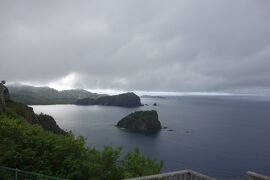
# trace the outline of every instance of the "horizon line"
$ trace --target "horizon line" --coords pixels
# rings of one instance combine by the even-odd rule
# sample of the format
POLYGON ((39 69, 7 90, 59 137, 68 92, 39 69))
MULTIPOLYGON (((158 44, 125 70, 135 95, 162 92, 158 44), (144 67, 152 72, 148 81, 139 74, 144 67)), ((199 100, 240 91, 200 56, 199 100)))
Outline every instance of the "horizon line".
POLYGON ((133 92, 138 95, 141 96, 190 96, 255 96, 253 95, 259 96, 263 96, 267 94, 242 93, 214 91, 155 91, 135 90, 129 90, 109 89, 104 89, 78 88, 71 87, 69 88, 57 88, 47 85, 34 84, 26 83, 18 83, 10 82, 6 85, 9 86, 15 85, 22 86, 42 87, 46 87, 54 89, 58 91, 71 90, 80 89, 85 90, 89 92, 101 94, 116 95, 128 92, 133 92))

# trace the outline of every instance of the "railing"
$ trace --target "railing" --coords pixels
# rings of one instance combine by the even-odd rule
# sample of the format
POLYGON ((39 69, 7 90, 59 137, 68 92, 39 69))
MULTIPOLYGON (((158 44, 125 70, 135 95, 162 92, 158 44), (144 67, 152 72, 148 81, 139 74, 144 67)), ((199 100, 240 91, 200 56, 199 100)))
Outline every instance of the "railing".
POLYGON ((215 178, 204 175, 200 173, 196 172, 192 170, 180 170, 182 171, 177 171, 166 173, 159 174, 147 176, 134 178, 128 179, 129 180, 160 180, 158 179, 167 180, 215 180, 215 178))
POLYGON ((247 172, 248 178, 250 180, 270 180, 270 176, 267 176, 260 174, 250 171, 247 172))
MULTIPOLYGON (((192 170, 180 170, 182 171, 177 171, 159 174, 147 176, 139 177, 128 179, 126 180, 216 180, 215 178, 208 176, 205 175, 192 170)), ((42 174, 31 172, 0 166, 0 179, 3 180, 68 180, 66 179, 44 175, 42 174)), ((247 174, 249 180, 270 180, 270 176, 267 176, 250 171, 248 171, 247 174)))
POLYGON ((37 173, 25 171, 17 169, 10 168, 6 167, 0 166, 0 179, 3 180, 67 180, 65 179, 59 178, 51 176, 49 176, 37 173))

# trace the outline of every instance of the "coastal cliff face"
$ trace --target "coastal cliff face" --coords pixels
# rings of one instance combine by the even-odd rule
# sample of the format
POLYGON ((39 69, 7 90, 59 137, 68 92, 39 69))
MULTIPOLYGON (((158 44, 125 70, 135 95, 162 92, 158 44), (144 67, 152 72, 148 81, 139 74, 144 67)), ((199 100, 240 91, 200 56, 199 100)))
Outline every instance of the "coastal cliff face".
POLYGON ((50 116, 46 114, 42 114, 42 113, 38 115, 36 115, 37 117, 38 122, 35 122, 38 124, 42 126, 44 130, 52 131, 56 133, 65 134, 66 132, 59 127, 53 117, 50 116))
POLYGON ((51 116, 43 114, 38 115, 34 113, 33 108, 21 103, 15 102, 10 100, 9 92, 7 87, 2 83, 0 83, 0 114, 3 113, 9 114, 11 116, 15 116, 13 117, 19 116, 23 117, 26 121, 32 124, 36 124, 40 125, 43 129, 54 132, 54 133, 65 134, 66 132, 59 127, 56 123, 56 122, 51 116))
POLYGON ((161 128, 161 124, 159 120, 158 119, 158 115, 156 111, 154 110, 150 111, 139 111, 132 113, 125 117, 117 123, 117 127, 122 128, 123 128, 135 131, 145 132, 149 132, 151 133, 159 131, 161 128))
POLYGON ((35 124, 39 125, 45 130, 60 134, 65 134, 66 132, 59 127, 56 122, 51 116, 44 114, 35 114, 32 107, 28 107, 28 106, 21 103, 11 101, 6 103, 6 113, 10 113, 10 112, 14 113, 15 111, 16 115, 22 116, 28 123, 35 124))
POLYGON ((135 94, 131 92, 127 93, 121 94, 120 95, 108 96, 104 96, 96 99, 88 98, 81 99, 76 102, 77 105, 98 105, 113 106, 132 107, 137 107, 142 105, 140 99, 140 97, 135 94))
POLYGON ((3 90, 0 84, 0 113, 2 113, 4 109, 4 103, 5 105, 4 98, 3 90))
POLYGON ((5 84, 5 81, 1 81, 3 82, 0 82, 0 113, 4 111, 6 103, 6 102, 10 100, 9 92, 7 87, 3 84, 5 84))

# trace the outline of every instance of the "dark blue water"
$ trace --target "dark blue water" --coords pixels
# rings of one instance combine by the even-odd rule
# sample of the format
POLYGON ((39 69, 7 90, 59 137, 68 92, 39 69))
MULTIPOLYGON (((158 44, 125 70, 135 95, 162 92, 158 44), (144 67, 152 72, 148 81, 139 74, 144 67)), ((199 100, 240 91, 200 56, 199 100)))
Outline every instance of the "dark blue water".
POLYGON ((125 152, 138 146, 144 154, 159 159, 164 160, 164 165, 163 172, 187 169, 192 169, 211 176, 222 178, 233 178, 245 176, 246 171, 250 170, 270 175, 270 99, 266 97, 210 96, 191 96, 187 97, 153 98, 142 98, 142 102, 150 105, 157 101, 158 106, 147 106, 136 108, 129 108, 98 106, 55 105, 45 106, 33 106, 36 113, 43 112, 53 116, 61 127, 68 130, 72 130, 76 135, 82 135, 86 137, 88 146, 95 146, 100 149, 105 145, 117 146, 121 146, 125 152), (134 111, 152 109, 157 110, 161 124, 175 131, 163 130, 154 135, 140 134, 119 129, 114 126, 121 118, 134 111))

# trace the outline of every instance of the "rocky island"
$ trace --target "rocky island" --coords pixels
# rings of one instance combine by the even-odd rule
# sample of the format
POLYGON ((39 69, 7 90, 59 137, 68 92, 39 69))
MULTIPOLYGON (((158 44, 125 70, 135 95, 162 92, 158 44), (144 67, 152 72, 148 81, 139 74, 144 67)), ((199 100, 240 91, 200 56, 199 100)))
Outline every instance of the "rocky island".
POLYGON ((90 98, 86 98, 80 99, 75 103, 78 105, 101 105, 112 106, 131 107, 137 107, 142 105, 140 99, 141 98, 134 93, 130 92, 129 93, 119 94, 121 95, 106 96, 100 97, 96 99, 90 98))
POLYGON ((156 111, 154 110, 150 110, 152 111, 139 111, 132 113, 125 117, 117 123, 116 127, 142 132, 152 133, 157 132, 161 129, 161 124, 159 120, 158 119, 158 115, 156 111))

